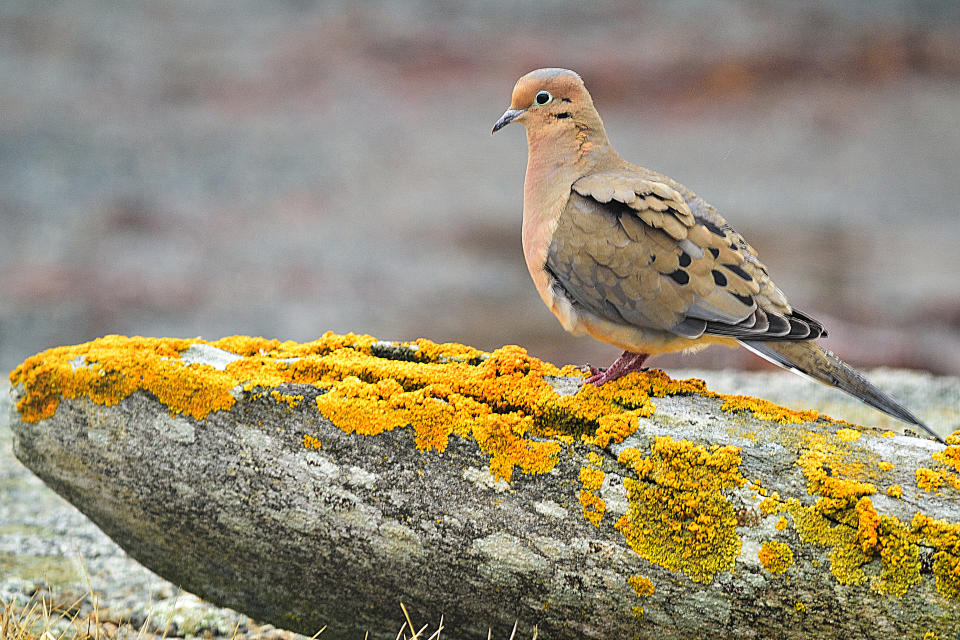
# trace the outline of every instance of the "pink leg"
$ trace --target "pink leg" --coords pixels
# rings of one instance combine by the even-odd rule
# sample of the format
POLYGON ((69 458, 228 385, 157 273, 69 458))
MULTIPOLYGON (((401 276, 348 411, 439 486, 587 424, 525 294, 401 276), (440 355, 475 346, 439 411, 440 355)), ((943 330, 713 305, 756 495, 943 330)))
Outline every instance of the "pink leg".
POLYGON ((611 366, 604 371, 591 367, 591 371, 592 375, 584 381, 584 384, 592 384, 596 386, 600 386, 606 383, 617 379, 631 372, 642 369, 642 365, 649 356, 649 354, 639 353, 624 351, 611 366))

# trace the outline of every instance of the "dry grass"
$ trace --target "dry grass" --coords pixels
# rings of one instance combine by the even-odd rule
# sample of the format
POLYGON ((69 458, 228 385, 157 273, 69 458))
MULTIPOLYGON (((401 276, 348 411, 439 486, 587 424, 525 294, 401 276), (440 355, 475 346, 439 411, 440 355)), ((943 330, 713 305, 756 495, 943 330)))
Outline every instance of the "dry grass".
MULTIPOLYGON (((25 604, 13 601, 0 604, 0 640, 164 640, 168 637, 169 625, 160 632, 152 625, 149 617, 138 627, 121 620, 110 620, 99 607, 99 599, 91 590, 79 596, 55 593, 49 589, 38 589, 25 604)), ((440 640, 444 628, 442 615, 435 630, 429 631, 429 623, 418 628, 414 625, 405 606, 400 604, 406 620, 396 635, 396 640, 440 640)), ((255 628, 241 633, 238 626, 230 636, 231 640, 295 640, 303 636, 271 627, 255 628)), ((326 627, 316 633, 311 640, 319 640, 326 627)), ((517 628, 516 623, 508 639, 515 640, 517 628)), ((537 640, 537 631, 535 627, 531 640, 537 640)), ((211 640, 216 636, 208 632, 204 635, 211 640)), ((493 636, 490 630, 487 640, 492 640, 493 636)), ((364 640, 370 640, 368 632, 364 640)))
POLYGON ((121 631, 120 626, 100 620, 98 607, 94 606, 92 611, 83 614, 87 594, 75 599, 59 600, 50 590, 39 590, 33 594, 24 606, 14 602, 3 603, 0 609, 0 640, 96 640, 121 637, 132 638, 147 637, 146 624, 138 631, 127 629, 121 631))

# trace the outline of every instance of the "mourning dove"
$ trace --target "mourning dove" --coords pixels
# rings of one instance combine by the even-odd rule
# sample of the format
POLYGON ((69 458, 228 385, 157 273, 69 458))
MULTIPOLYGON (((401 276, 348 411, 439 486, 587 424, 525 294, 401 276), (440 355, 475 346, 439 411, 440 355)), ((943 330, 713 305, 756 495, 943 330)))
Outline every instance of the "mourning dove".
POLYGON ((533 71, 517 80, 510 107, 493 127, 493 134, 514 121, 525 125, 529 152, 524 188, 522 239, 525 261, 541 298, 568 332, 588 335, 625 350, 606 371, 593 369, 586 383, 601 385, 640 368, 650 355, 678 351, 694 351, 712 344, 742 346, 782 367, 850 393, 867 404, 942 439, 906 409, 814 340, 827 334, 821 323, 790 305, 751 246, 704 200, 669 177, 624 161, 611 146, 600 117, 578 73, 550 67, 533 71))

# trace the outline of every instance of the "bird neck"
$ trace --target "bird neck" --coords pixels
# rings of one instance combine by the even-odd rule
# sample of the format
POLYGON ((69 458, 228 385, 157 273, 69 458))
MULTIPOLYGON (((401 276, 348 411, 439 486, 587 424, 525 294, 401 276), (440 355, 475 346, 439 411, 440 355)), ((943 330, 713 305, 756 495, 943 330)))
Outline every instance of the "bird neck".
POLYGON ((598 115, 593 118, 580 118, 562 121, 562 125, 527 130, 528 158, 525 182, 525 200, 542 201, 556 197, 567 198, 571 184, 579 178, 590 173, 594 168, 617 155, 610 144, 598 115), (557 191, 557 193, 539 193, 546 188, 557 191))
MULTIPOLYGON (((578 122, 545 130, 527 132, 529 153, 524 188, 524 202, 522 232, 522 243, 528 268, 544 297, 549 287, 541 287, 549 244, 569 197, 574 182, 617 155, 610 145, 598 115, 595 123, 578 122)), ((552 301, 544 300, 552 309, 552 301)))
POLYGON ((580 175, 597 164, 609 153, 614 153, 600 119, 598 115, 592 118, 581 118, 567 120, 550 127, 527 129, 528 153, 528 177, 532 169, 535 174, 542 173, 553 176, 556 172, 567 170, 580 175))

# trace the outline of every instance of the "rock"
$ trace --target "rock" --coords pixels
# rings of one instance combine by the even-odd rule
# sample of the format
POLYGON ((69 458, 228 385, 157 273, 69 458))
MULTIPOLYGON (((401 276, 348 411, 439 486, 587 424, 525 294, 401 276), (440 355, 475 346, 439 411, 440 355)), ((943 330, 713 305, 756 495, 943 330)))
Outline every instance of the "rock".
MULTIPOLYGON (((29 359, 10 375, 17 412, 12 419, 15 455, 146 567, 194 594, 283 628, 335 638, 390 632, 401 600, 416 621, 443 618, 451 635, 479 635, 520 622, 520 632, 555 637, 878 637, 950 632, 960 619, 960 447, 832 421, 816 412, 787 410, 755 398, 713 394, 699 380, 672 380, 659 371, 634 374, 600 388, 576 388, 574 368, 559 369, 510 346, 488 353, 453 344, 379 342, 367 336, 327 334, 304 344, 235 336, 217 341, 108 337, 80 346, 55 348, 29 359)), ((956 425, 956 403, 947 419, 956 425)))

